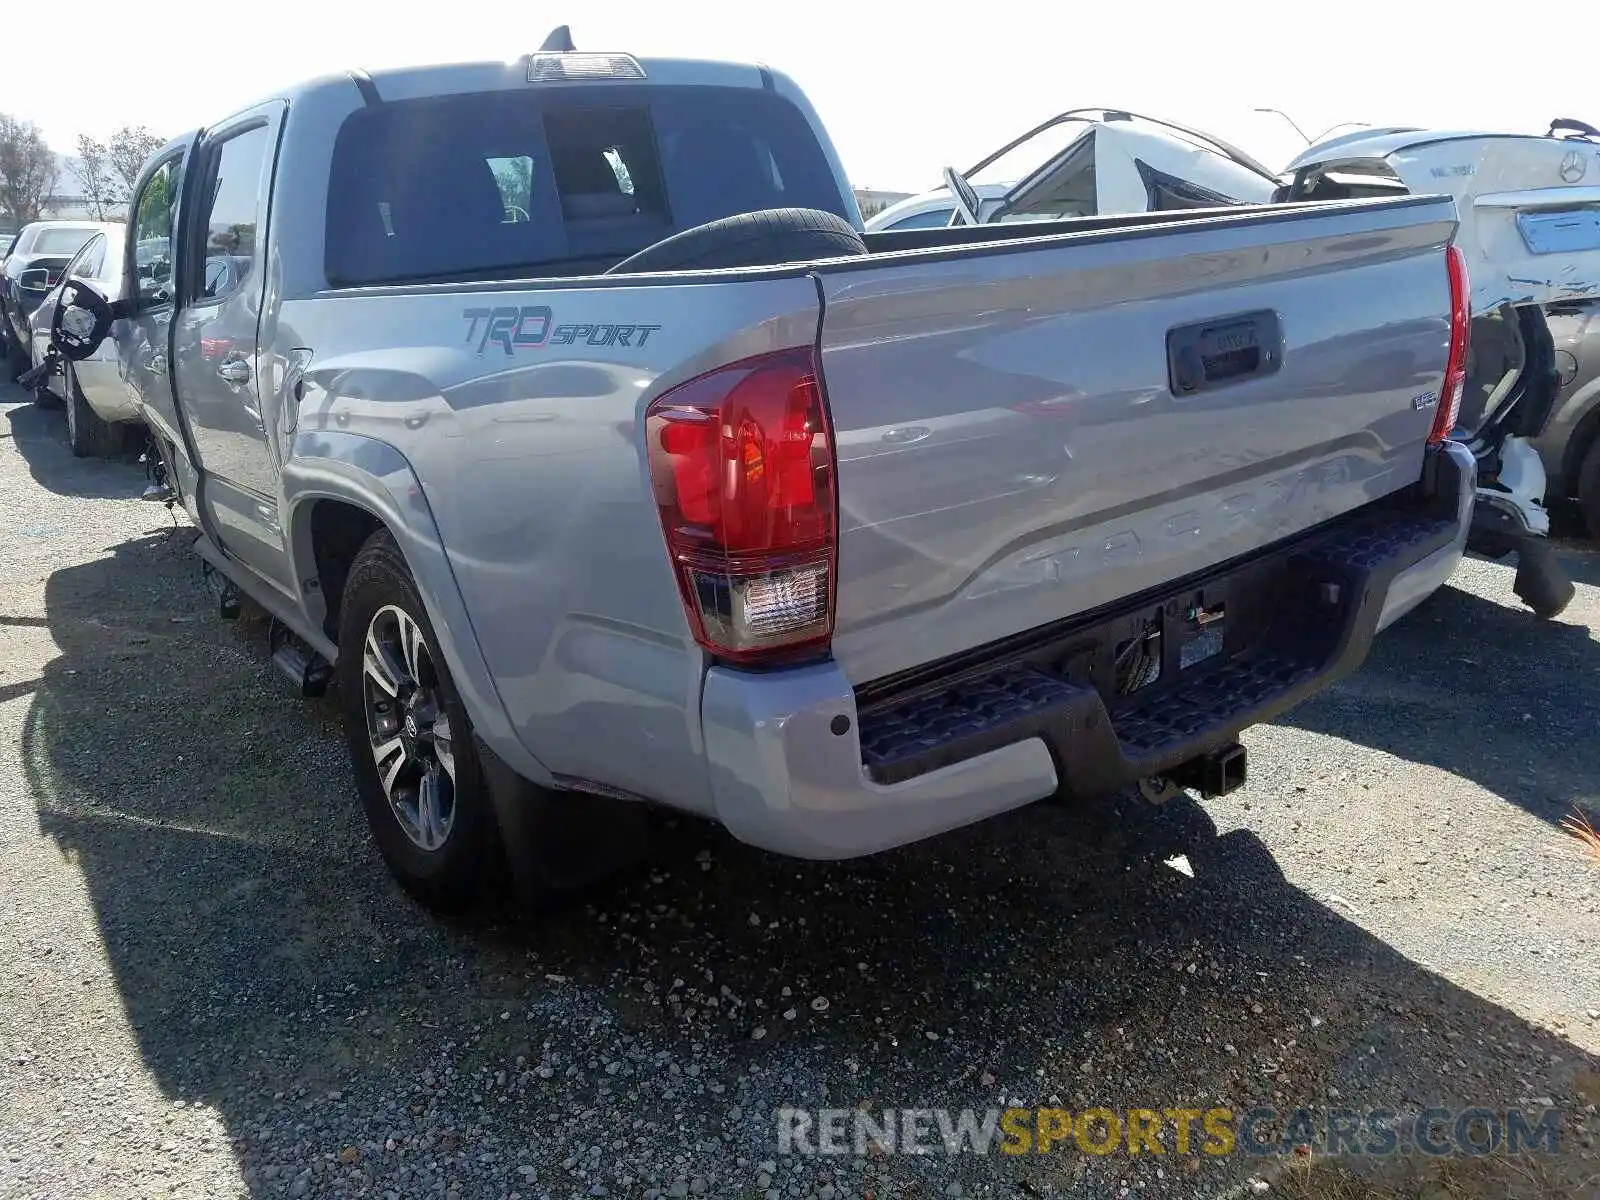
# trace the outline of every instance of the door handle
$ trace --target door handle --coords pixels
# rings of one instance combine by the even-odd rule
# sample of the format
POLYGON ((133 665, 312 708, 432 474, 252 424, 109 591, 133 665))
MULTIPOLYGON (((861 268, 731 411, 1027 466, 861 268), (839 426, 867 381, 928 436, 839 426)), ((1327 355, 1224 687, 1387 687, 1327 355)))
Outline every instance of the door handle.
POLYGON ((251 377, 251 368, 247 361, 240 359, 233 359, 221 363, 217 368, 217 374, 227 383, 237 386, 248 383, 251 377))
POLYGON ((167 359, 165 355, 160 353, 153 353, 145 359, 145 367, 152 374, 158 376, 166 375, 167 370, 167 359))

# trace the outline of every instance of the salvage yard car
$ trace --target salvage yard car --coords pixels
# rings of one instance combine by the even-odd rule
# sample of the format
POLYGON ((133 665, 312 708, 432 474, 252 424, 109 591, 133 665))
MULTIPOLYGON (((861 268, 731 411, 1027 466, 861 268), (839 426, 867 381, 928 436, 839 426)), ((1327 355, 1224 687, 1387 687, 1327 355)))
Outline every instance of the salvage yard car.
POLYGON ((560 37, 517 61, 335 75, 284 91, 160 150, 135 187, 130 243, 171 238, 172 269, 128 276, 129 298, 111 302, 88 281, 69 284, 52 336, 69 359, 113 338, 228 616, 246 594, 287 630, 273 660, 307 693, 336 681, 358 788, 380 852, 405 889, 441 911, 472 904, 504 867, 525 900, 601 874, 635 851, 646 802, 708 816, 755 846, 812 859, 863 856, 1050 797, 1088 801, 1137 782, 1149 796, 1230 791, 1245 778, 1240 734, 1360 664, 1376 631, 1434 591, 1459 561, 1472 505, 1472 456, 1447 439, 1465 370, 1467 293, 1451 199, 1430 196, 867 234, 830 138, 794 82, 764 67, 576 52, 560 37))
POLYGON ((34 311, 57 282, 65 266, 91 237, 107 228, 103 223, 72 221, 35 221, 23 226, 0 263, 0 348, 14 377, 27 371, 34 362, 30 319, 34 311))
MULTIPOLYGON (((63 406, 68 444, 76 456, 110 456, 123 451, 142 428, 138 405, 121 379, 115 344, 109 340, 81 361, 63 360, 58 371, 46 371, 34 384, 35 402, 63 406)), ((120 223, 109 223, 91 237, 63 269, 60 278, 30 317, 32 361, 35 368, 44 366, 50 345, 50 331, 62 290, 70 283, 89 282, 109 301, 120 299, 123 289, 126 227, 120 223)))
POLYGON ((1590 537, 1600 540, 1600 295, 1590 299, 1562 301, 1548 306, 1545 313, 1553 341, 1560 389, 1547 424, 1535 443, 1549 474, 1550 495, 1575 498, 1590 537))
POLYGON ((1016 137, 964 172, 945 170, 946 186, 890 206, 867 223, 867 230, 902 230, 960 223, 975 224, 1207 208, 1270 201, 1279 182, 1267 168, 1237 148, 1198 130, 1119 109, 1083 108, 1062 112, 1016 137))
POLYGON ((1461 226, 1456 242, 1467 257, 1472 284, 1471 356, 1458 433, 1480 463, 1472 548, 1494 557, 1517 551, 1516 594, 1540 616, 1556 616, 1575 593, 1548 544, 1547 479, 1553 479, 1560 496, 1581 494, 1586 471, 1600 481, 1600 414, 1592 418, 1581 397, 1567 397, 1554 421, 1565 362, 1557 352, 1552 326, 1560 322, 1564 340, 1572 340, 1572 321, 1600 296, 1600 133, 1576 121, 1557 120, 1546 135, 1390 127, 1339 135, 1309 147, 1286 166, 1279 200, 1447 193, 1456 199, 1461 226))

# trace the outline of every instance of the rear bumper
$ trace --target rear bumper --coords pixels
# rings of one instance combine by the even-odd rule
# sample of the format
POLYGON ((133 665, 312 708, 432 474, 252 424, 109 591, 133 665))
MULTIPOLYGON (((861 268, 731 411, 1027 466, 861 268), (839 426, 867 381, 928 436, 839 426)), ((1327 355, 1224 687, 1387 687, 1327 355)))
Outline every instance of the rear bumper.
POLYGON ((998 647, 863 703, 838 666, 828 663, 765 674, 713 667, 704 683, 702 718, 715 814, 739 840, 788 855, 821 860, 859 856, 918 840, 1056 794, 1092 799, 1227 745, 1245 728, 1279 714, 1362 664, 1375 634, 1432 593, 1459 563, 1472 513, 1475 464, 1464 447, 1451 443, 1429 454, 1423 485, 1406 506, 1364 509, 1285 546, 1100 616, 998 647), (1131 621, 1175 616, 1179 599, 1203 592, 1226 595, 1230 586, 1261 624, 1259 636, 1186 671, 1169 658, 1170 679, 1108 703, 1062 663, 1120 635, 1131 621))
MULTIPOLYGON (((1476 463, 1470 451, 1462 443, 1448 442, 1435 454, 1451 465, 1451 472, 1458 472, 1461 482, 1455 500, 1455 533, 1451 541, 1397 574, 1384 597, 1377 628, 1380 632, 1415 608, 1441 587, 1452 575, 1463 557, 1475 517, 1476 463)), ((1441 504, 1448 504, 1449 488, 1448 483, 1437 493, 1441 504)))

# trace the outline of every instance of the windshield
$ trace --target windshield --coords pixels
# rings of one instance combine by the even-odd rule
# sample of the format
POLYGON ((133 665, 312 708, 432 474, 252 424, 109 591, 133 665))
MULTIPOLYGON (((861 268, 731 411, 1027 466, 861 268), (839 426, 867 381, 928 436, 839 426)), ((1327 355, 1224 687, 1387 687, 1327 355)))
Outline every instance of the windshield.
POLYGON ((69 228, 41 229, 35 236, 31 252, 39 254, 59 254, 72 255, 82 248, 97 231, 93 229, 69 228))
POLYGON ((470 275, 579 274, 599 270, 680 230, 741 213, 780 207, 816 207, 849 219, 844 198, 814 132, 798 107, 774 93, 740 88, 608 86, 601 104, 591 88, 578 93, 492 92, 393 102, 348 117, 335 142, 327 210, 326 265, 330 283, 340 286, 470 275))

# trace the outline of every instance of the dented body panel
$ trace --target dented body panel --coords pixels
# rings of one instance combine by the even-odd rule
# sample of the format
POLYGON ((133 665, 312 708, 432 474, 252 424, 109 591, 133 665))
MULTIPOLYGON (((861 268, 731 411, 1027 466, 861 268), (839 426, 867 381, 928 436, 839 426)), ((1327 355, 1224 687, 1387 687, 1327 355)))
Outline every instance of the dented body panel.
POLYGON ((1474 313, 1487 312, 1503 304, 1549 304, 1600 297, 1600 144, 1584 140, 1512 134, 1408 130, 1371 136, 1347 135, 1309 148, 1290 163, 1285 171, 1320 170, 1366 172, 1381 163, 1414 195, 1447 194, 1455 198, 1461 227, 1456 240, 1467 255, 1474 313))

